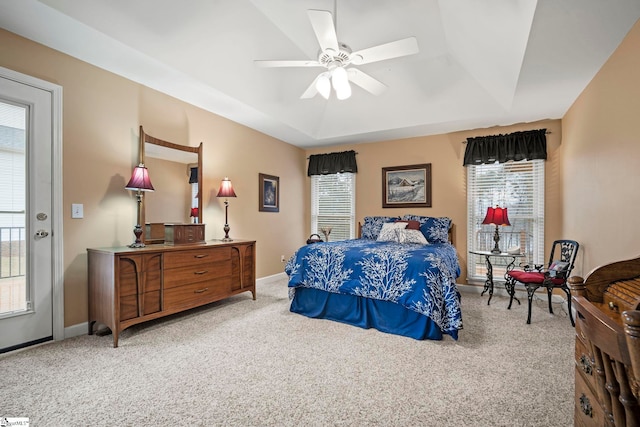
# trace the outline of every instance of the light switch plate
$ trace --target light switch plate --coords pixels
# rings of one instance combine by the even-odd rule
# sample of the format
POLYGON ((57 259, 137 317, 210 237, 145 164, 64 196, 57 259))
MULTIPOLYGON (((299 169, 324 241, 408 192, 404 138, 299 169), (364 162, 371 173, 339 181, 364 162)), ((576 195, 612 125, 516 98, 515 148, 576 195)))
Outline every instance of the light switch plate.
POLYGON ((83 204, 72 204, 72 218, 76 219, 80 219, 83 218, 83 204))

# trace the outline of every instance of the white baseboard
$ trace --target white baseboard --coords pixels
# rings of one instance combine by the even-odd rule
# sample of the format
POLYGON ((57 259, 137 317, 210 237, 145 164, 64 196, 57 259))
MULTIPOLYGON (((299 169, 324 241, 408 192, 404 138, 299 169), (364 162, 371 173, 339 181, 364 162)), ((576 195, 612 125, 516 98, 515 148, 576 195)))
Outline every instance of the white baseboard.
POLYGON ((67 327, 64 328, 64 339, 70 338, 87 334, 88 332, 88 322, 82 322, 84 323, 77 324, 67 327))
MULTIPOLYGON (((480 286, 461 284, 456 284, 460 292, 469 293, 480 295, 485 287, 480 286)), ((503 286, 494 286, 493 296, 502 296, 509 297, 509 295, 503 286)))
POLYGON ((256 281, 256 285, 262 285, 278 281, 280 281, 286 278, 287 276, 285 272, 281 272, 273 275, 260 278, 259 277, 256 281))

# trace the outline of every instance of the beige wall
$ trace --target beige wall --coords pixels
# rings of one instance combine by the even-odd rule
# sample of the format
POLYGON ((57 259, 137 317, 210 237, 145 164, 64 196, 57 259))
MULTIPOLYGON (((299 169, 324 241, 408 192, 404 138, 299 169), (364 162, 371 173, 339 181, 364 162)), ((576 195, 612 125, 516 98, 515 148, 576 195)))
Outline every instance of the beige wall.
POLYGON ((608 262, 640 256, 640 189, 640 20, 634 26, 625 39, 563 118, 562 178, 564 199, 563 234, 579 241, 581 245, 578 274, 585 275, 594 268, 608 262))
POLYGON ((224 212, 223 201, 215 197, 222 178, 229 175, 238 197, 230 200, 229 219, 231 237, 257 240, 257 277, 266 277, 283 271, 280 255, 291 255, 306 238, 304 224, 304 196, 307 189, 305 185, 304 151, 238 124, 0 29, 0 66, 63 86, 63 192, 65 327, 87 321, 87 247, 121 246, 133 242, 132 229, 136 221, 136 202, 132 194, 124 188, 138 159, 138 127, 143 124, 145 132, 161 139, 187 145, 196 145, 203 141, 203 221, 206 225, 206 239, 223 238, 224 212), (258 173, 280 176, 281 189, 279 213, 258 212, 258 173), (84 219, 70 219, 71 203, 84 203, 84 219))
MULTIPOLYGON (((466 181, 466 172, 462 165, 465 147, 463 143, 468 137, 509 133, 518 131, 545 128, 551 133, 547 137, 548 160, 545 169, 545 239, 548 254, 551 242, 560 237, 562 209, 560 195, 560 179, 558 153, 561 134, 561 124, 559 120, 547 120, 532 123, 486 129, 480 129, 434 136, 429 136, 364 144, 327 147, 307 150, 307 155, 349 150, 354 149, 357 153, 358 172, 356 178, 356 220, 362 222, 365 216, 380 215, 392 216, 410 214, 433 216, 449 216, 454 224, 454 244, 457 249, 459 260, 463 271, 458 283, 466 283, 467 244, 466 239, 467 228, 466 181), (382 167, 419 164, 431 162, 432 176, 432 208, 382 208, 382 167)), ((306 228, 310 229, 309 215, 306 216, 306 228)), ((308 192, 306 198, 306 206, 310 205, 308 192)), ((310 187, 309 177, 305 186, 310 187)))

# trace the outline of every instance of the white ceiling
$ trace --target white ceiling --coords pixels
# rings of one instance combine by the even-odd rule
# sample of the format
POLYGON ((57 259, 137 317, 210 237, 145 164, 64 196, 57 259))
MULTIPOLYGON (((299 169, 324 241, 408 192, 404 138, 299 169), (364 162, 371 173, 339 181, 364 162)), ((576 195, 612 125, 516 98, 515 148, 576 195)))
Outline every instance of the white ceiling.
POLYGON ((353 96, 344 101, 319 97, 301 100, 300 96, 323 68, 258 68, 253 61, 263 59, 317 59, 319 47, 306 13, 307 9, 335 10, 333 0, 0 0, 0 27, 13 32, 297 146, 304 147, 379 141, 556 118, 560 119, 640 17, 640 0, 337 0, 337 29, 339 41, 350 46, 354 51, 412 36, 417 37, 419 54, 357 66, 389 88, 377 97, 353 85, 353 96))

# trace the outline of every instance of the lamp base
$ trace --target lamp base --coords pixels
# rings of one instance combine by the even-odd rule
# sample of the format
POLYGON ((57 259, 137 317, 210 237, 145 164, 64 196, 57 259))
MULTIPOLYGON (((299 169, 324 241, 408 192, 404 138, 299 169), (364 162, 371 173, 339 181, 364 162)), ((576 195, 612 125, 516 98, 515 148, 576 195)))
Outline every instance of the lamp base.
POLYGON ((133 231, 136 237, 136 241, 127 247, 134 248, 141 248, 146 247, 145 243, 141 241, 142 230, 141 226, 139 224, 137 225, 136 225, 133 231))
POLYGON ((233 241, 229 236, 230 227, 229 226, 226 222, 223 229, 225 233, 225 237, 222 239, 220 240, 223 241, 227 242, 229 241, 233 241))
POLYGON ((491 251, 491 253, 496 254, 498 254, 502 252, 499 247, 499 241, 500 239, 498 230, 498 226, 496 225, 495 231, 493 239, 495 243, 494 247, 491 251))

